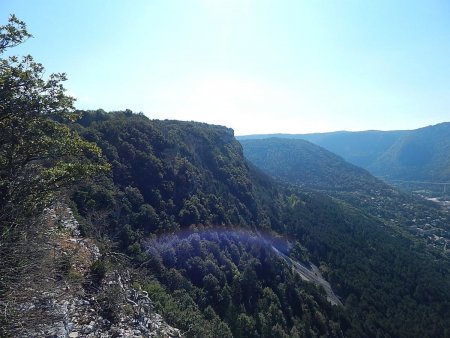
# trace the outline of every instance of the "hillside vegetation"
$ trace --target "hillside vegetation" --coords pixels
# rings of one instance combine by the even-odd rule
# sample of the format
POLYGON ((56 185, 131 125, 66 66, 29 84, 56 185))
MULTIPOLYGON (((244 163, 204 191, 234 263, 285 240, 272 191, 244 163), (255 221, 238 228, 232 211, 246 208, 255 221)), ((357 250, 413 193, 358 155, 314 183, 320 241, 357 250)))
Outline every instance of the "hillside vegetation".
POLYGON ((423 181, 438 182, 450 182, 450 123, 443 123, 437 125, 426 127, 411 131, 401 137, 389 148, 372 163, 367 168, 376 175, 384 177, 388 180, 423 181))
MULTIPOLYGON (((375 334, 408 335, 416 336, 445 332, 449 314, 443 305, 450 296, 447 279, 448 261, 442 257, 437 259, 413 240, 400 235, 372 217, 321 194, 280 186, 245 161, 240 144, 234 139, 231 129, 190 122, 158 121, 128 112, 106 113, 99 111, 85 113, 79 132, 87 139, 98 144, 114 169, 111 183, 78 187, 73 196, 80 214, 92 224, 86 223, 86 233, 92 232, 104 223, 104 232, 141 265, 146 266, 146 276, 142 285, 161 298, 161 310, 174 321, 169 323, 183 329, 210 318, 212 309, 216 318, 236 336, 252 336, 241 332, 243 323, 258 336, 271 335, 278 330, 289 336, 298 331, 302 334, 329 334, 334 330, 348 336, 370 336, 375 334), (291 254, 305 261, 309 260, 319 266, 345 305, 344 311, 331 307, 322 294, 304 283, 263 244, 257 241, 243 241, 240 236, 215 233, 216 226, 231 228, 233 232, 260 230, 289 237, 292 247, 291 254), (257 308, 257 304, 274 304, 279 304, 277 326, 272 322, 271 331, 265 331, 263 317, 269 309, 257 308), (171 294, 181 294, 192 306, 188 312, 174 305, 171 294), (305 301, 295 295, 307 294, 319 306, 297 312, 305 301), (270 302, 263 301, 270 289, 277 296, 270 302), (331 326, 320 324, 322 316, 333 320, 331 326), (153 238, 152 250, 148 250, 148 238, 153 238), (311 311, 319 313, 308 319, 311 311), (189 316, 197 312, 198 320, 189 316), (103 221, 96 217, 104 214, 103 221)), ((203 324, 195 329, 200 336, 207 325, 203 324)))
POLYGON ((310 142, 300 139, 268 138, 270 139, 250 140, 241 140, 245 157, 268 174, 286 182, 308 187, 318 190, 334 191, 350 191, 384 189, 389 188, 383 183, 374 177, 365 170, 349 163, 342 158, 327 150, 310 142))
POLYGON ((367 169, 372 163, 386 151, 399 139, 408 133, 408 131, 382 131, 369 130, 369 131, 352 132, 344 131, 306 134, 277 134, 257 135, 239 136, 238 140, 244 140, 274 138, 301 139, 311 142, 332 152, 342 157, 348 162, 360 167, 367 169))
MULTIPOLYGON (((410 187, 405 183, 411 183, 430 182, 432 187, 434 183, 450 182, 450 123, 447 122, 414 130, 392 131, 337 132, 313 134, 282 134, 252 135, 237 137, 243 141, 254 139, 265 139, 274 137, 286 139, 304 139, 322 147, 340 156, 350 163, 363 168, 386 181, 398 184, 403 187, 410 187), (401 181, 405 181, 403 185, 401 181)), ((418 187, 430 188, 423 184, 418 187)))
POLYGON ((299 186, 317 190, 351 205, 386 224, 402 232, 407 231, 423 239, 431 247, 438 248, 445 253, 446 243, 450 238, 450 214, 436 204, 410 194, 401 192, 374 177, 365 170, 348 163, 342 158, 316 145, 301 139, 273 139, 241 140, 246 157, 262 170, 276 179, 299 186))

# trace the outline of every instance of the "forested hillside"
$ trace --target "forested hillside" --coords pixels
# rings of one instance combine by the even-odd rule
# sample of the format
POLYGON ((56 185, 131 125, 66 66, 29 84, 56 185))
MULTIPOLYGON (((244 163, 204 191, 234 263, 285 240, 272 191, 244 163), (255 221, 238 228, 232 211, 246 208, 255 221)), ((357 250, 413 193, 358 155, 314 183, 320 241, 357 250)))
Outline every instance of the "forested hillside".
POLYGON ((99 231, 112 240, 141 267, 141 279, 137 282, 159 303, 160 309, 171 324, 196 336, 290 336, 322 334, 338 336, 353 331, 341 309, 334 308, 327 302, 323 293, 302 281, 271 250, 270 245, 256 235, 255 229, 265 232, 276 230, 283 231, 282 219, 286 196, 267 177, 251 170, 243 158, 241 145, 234 139, 232 129, 191 122, 167 121, 151 121, 146 117, 129 112, 106 113, 98 111, 84 113, 79 133, 99 145, 112 165, 112 181, 105 176, 103 184, 80 186, 72 193, 78 211, 85 220, 85 233, 99 231), (257 176, 261 183, 256 183, 257 176))
POLYGON ((365 170, 349 163, 339 156, 325 149, 305 140, 299 139, 269 138, 270 139, 248 140, 241 140, 245 157, 268 174, 289 183, 304 186, 318 190, 333 191, 354 191, 384 189, 389 188, 383 183, 374 177, 365 170))
POLYGON ((401 231, 407 231, 419 237, 426 239, 426 243, 433 247, 445 251, 446 243, 450 240, 449 213, 436 204, 425 200, 423 198, 399 191, 374 177, 365 170, 350 164, 340 157, 318 146, 301 139, 272 139, 246 140, 241 140, 246 157, 265 172, 275 178, 281 181, 316 190, 343 201, 378 219, 388 226, 393 226, 401 231))
POLYGON ((386 180, 444 182, 450 182, 450 123, 442 123, 437 125, 426 127, 411 131, 400 138, 388 149, 372 163, 367 168, 376 175, 386 178, 386 180))
MULTIPOLYGON (((340 156, 349 162, 365 169, 374 175, 384 180, 398 184, 403 187, 409 187, 400 181, 422 183, 437 183, 450 182, 450 123, 442 123, 414 130, 394 131, 383 131, 337 132, 310 134, 275 134, 239 136, 239 140, 245 141, 253 139, 265 139, 273 137, 287 139, 301 139, 309 141, 340 156)), ((430 188, 423 184, 418 187, 430 188)))
MULTIPOLYGON (((263 300, 269 290, 279 299, 277 328, 273 321, 269 336, 279 329, 286 334, 330 334, 334 329, 348 336, 359 336, 381 334, 421 336, 433 332, 438 335, 446 332, 449 313, 443 305, 450 297, 447 276, 449 264, 447 259, 434 257, 418 243, 400 235, 373 218, 320 194, 277 185, 245 161, 241 147, 229 129, 192 122, 158 121, 128 112, 106 113, 86 112, 78 130, 83 137, 99 145, 113 167, 113 177, 109 184, 89 185, 77 188, 73 195, 79 213, 87 220, 86 234, 100 228, 129 255, 147 268, 142 286, 161 299, 161 309, 175 326, 187 329, 201 320, 182 319, 192 313, 205 320, 213 313, 234 336, 252 336, 243 332, 242 323, 257 336, 264 336, 267 309, 257 308, 257 304, 274 304, 263 300), (264 243, 217 231, 217 226, 231 228, 231 233, 259 230, 289 238, 293 257, 318 265, 345 305, 344 309, 331 308, 324 298, 308 287, 279 260, 274 271, 270 266, 277 258, 264 243), (296 296, 305 293, 313 297, 319 306, 297 312, 304 301, 296 296), (189 311, 174 305, 172 294, 181 294, 191 306, 189 311), (332 326, 320 324, 322 316, 332 319, 332 326), (311 309, 320 313, 308 319, 311 309), (152 239, 149 251, 148 237, 152 239)), ((207 326, 195 327, 198 335, 207 326)))
POLYGON ((371 130, 367 131, 353 132, 343 131, 307 134, 279 134, 257 135, 239 136, 238 139, 243 140, 260 139, 273 138, 302 139, 311 142, 332 152, 342 157, 348 162, 360 167, 367 169, 379 157, 385 152, 400 138, 408 133, 408 131, 380 131, 371 130))

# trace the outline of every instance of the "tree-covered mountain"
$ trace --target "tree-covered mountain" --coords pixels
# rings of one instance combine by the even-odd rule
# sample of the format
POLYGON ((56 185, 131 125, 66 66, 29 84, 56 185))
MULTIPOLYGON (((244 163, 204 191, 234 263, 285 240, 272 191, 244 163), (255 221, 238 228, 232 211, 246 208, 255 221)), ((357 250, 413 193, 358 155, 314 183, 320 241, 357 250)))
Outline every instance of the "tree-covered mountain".
POLYGON ((241 140, 245 157, 268 174, 289 183, 308 187, 317 190, 333 191, 354 191, 370 189, 387 189, 386 185, 365 170, 349 163, 339 156, 325 149, 310 142, 301 139, 267 138, 269 139, 249 140, 241 140))
POLYGON ((414 130, 392 131, 384 131, 338 132, 311 134, 276 134, 239 136, 238 140, 263 139, 272 137, 294 139, 304 139, 322 147, 340 156, 349 162, 367 170, 375 176, 380 177, 389 182, 407 181, 450 182, 450 123, 443 123, 414 130))
POLYGON ((342 157, 347 161, 357 166, 367 169, 371 164, 394 144, 399 138, 408 133, 408 131, 382 131, 369 130, 369 131, 352 132, 344 131, 306 134, 278 134, 256 135, 239 136, 238 139, 243 140, 273 138, 304 139, 328 150, 342 157))
POLYGON ((326 194, 344 201, 378 219, 387 225, 406 230, 421 237, 427 238, 428 243, 437 248, 444 248, 450 237, 450 229, 448 225, 450 218, 448 212, 436 205, 419 197, 401 192, 373 176, 367 171, 348 163, 342 158, 324 149, 305 140, 297 139, 271 138, 267 139, 247 140, 240 141, 243 146, 245 156, 253 163, 269 175, 281 181, 321 191, 326 194))
POLYGON ((397 141, 367 167, 371 172, 390 181, 398 180, 413 181, 450 182, 450 123, 442 123, 437 125, 426 127, 411 131, 396 140, 397 141))
POLYGON ((79 213, 84 219, 84 230, 88 235, 100 231, 140 266, 142 277, 138 282, 159 305, 160 310, 171 324, 196 337, 235 336, 297 336, 320 334, 339 336, 354 330, 341 310, 328 303, 325 294, 302 281, 256 234, 255 229, 262 232, 285 231, 282 219, 287 198, 269 178, 251 168, 244 159, 241 146, 234 138, 232 130, 222 127, 190 122, 168 121, 152 121, 145 117, 128 112, 106 113, 98 111, 85 113, 78 130, 85 138, 97 143, 112 165, 112 176, 99 184, 79 185, 72 195, 79 213), (251 232, 253 237, 243 236, 246 232, 251 232))
POLYGON ((113 176, 101 183, 78 186, 72 195, 79 213, 83 217, 86 234, 100 231, 136 262, 144 276, 138 283, 156 298, 170 324, 200 336, 210 332, 211 319, 233 336, 319 335, 371 336, 375 335, 408 336, 441 335, 446 332, 450 314, 444 305, 450 298, 447 276, 449 265, 447 258, 429 251, 413 238, 403 236, 373 217, 324 195, 279 185, 245 161, 241 146, 234 138, 231 129, 192 122, 158 121, 128 112, 107 113, 87 111, 77 130, 83 137, 99 146, 112 165, 113 176), (289 238, 290 254, 301 261, 310 261, 318 266, 344 304, 344 308, 332 307, 326 300, 325 294, 302 282, 300 277, 256 235, 262 232, 270 233, 270 238, 289 238), (243 231, 250 231, 255 236, 253 240, 240 236, 243 231), (232 230, 230 235, 216 228, 232 230), (182 297, 182 304, 177 303, 175 297, 182 297))

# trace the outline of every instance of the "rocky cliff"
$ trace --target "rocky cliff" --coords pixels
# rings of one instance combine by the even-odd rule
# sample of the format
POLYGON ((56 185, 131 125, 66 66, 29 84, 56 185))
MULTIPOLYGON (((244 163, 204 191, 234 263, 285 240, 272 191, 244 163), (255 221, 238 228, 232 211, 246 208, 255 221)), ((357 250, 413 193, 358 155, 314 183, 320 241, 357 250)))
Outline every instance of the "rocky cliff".
POLYGON ((72 337, 181 337, 181 331, 168 325, 160 315, 155 312, 152 301, 145 292, 134 289, 131 285, 131 279, 129 270, 114 270, 107 273, 101 280, 96 282, 91 268, 101 257, 100 250, 92 240, 81 237, 78 223, 69 207, 62 203, 55 203, 52 208, 46 209, 41 219, 41 224, 45 230, 42 236, 36 240, 40 242, 33 265, 26 273, 27 278, 20 281, 11 291, 10 296, 2 307, 15 324, 11 331, 16 337, 72 337))

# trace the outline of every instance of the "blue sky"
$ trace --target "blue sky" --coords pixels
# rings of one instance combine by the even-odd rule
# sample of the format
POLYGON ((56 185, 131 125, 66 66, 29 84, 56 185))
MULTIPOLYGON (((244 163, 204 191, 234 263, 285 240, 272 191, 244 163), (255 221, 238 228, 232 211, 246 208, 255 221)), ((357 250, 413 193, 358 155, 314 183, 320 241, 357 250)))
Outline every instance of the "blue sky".
POLYGON ((25 21, 34 37, 13 52, 19 55, 29 53, 45 66, 48 72, 66 72, 69 79, 66 83, 67 90, 77 98, 76 107, 83 109, 121 110, 127 108, 145 113, 149 118, 192 120, 224 125, 233 128, 237 135, 257 133, 299 133, 341 130, 394 129, 411 129, 450 120, 450 1, 359 1, 207 0, 45 0, 1 0, 0 5, 0 19, 4 23, 11 12, 25 21))

